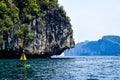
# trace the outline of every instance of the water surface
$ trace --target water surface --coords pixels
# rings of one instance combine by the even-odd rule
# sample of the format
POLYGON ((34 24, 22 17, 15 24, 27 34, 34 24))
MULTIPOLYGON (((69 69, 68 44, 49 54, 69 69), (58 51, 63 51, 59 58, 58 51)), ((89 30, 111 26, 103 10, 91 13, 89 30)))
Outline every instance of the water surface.
POLYGON ((109 56, 107 57, 70 57, 62 58, 64 57, 59 58, 37 59, 28 59, 27 62, 31 64, 31 67, 27 68, 19 68, 15 66, 20 63, 20 61, 16 59, 11 59, 13 60, 7 59, 0 59, 0 80, 120 80, 120 57, 118 56, 113 56, 109 57, 109 56))

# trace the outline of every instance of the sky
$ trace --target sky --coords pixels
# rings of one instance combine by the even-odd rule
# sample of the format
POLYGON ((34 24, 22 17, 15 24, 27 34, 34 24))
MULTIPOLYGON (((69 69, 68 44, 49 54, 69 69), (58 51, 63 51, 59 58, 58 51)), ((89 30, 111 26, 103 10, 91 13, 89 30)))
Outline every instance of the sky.
POLYGON ((120 0, 58 0, 60 5, 62 5, 64 8, 68 16, 70 17, 73 31, 73 36, 75 40, 75 43, 86 41, 86 40, 91 41, 97 40, 101 38, 103 37, 101 36, 108 35, 116 35, 120 36, 120 0))

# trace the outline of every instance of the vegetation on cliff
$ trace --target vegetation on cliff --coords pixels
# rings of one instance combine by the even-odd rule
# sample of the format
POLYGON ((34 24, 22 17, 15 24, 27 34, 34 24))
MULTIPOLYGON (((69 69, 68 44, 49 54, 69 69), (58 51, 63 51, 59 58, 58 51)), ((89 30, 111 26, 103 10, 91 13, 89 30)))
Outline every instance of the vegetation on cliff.
POLYGON ((60 54, 66 49, 74 46, 74 41, 72 35, 73 32, 71 28, 70 19, 66 14, 65 10, 64 10, 63 6, 59 6, 58 1, 59 0, 0 0, 0 50, 4 50, 8 51, 11 50, 16 51, 16 50, 24 47, 26 50, 30 52, 46 54, 46 53, 52 55, 60 54), (55 50, 58 49, 58 51, 55 50), (34 48, 34 52, 33 50, 34 48))

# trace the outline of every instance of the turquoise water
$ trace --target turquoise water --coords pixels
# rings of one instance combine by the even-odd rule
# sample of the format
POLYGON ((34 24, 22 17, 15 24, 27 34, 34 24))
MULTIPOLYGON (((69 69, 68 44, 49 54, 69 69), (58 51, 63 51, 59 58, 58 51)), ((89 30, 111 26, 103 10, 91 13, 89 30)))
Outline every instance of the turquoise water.
POLYGON ((62 58, 64 57, 59 58, 43 59, 28 59, 27 62, 31 64, 31 67, 25 68, 20 67, 16 67, 16 65, 20 63, 20 61, 16 59, 11 59, 13 60, 7 59, 0 59, 0 80, 120 80, 120 57, 118 56, 114 56, 112 57, 77 57, 71 58, 73 57, 62 58))

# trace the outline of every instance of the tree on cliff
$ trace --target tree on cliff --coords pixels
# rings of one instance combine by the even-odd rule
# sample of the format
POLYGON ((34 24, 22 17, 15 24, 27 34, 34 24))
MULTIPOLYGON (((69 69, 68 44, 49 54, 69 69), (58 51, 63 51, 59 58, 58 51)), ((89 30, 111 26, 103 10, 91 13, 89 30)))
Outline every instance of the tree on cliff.
POLYGON ((10 43, 9 39, 10 35, 9 35, 11 32, 14 26, 13 26, 15 22, 16 24, 16 22, 18 18, 18 8, 16 7, 15 6, 10 0, 6 2, 6 0, 1 0, 0 3, 0 30, 1 34, 0 35, 2 39, 3 37, 3 39, 2 43, 3 41, 5 45, 5 49, 8 49, 9 45, 9 41, 10 43))
MULTIPOLYGON (((19 27, 21 28, 15 31, 15 35, 16 39, 20 38, 21 40, 22 38, 22 44, 24 44, 20 47, 24 48, 24 46, 30 42, 32 42, 32 41, 34 37, 32 33, 30 33, 30 29, 28 25, 24 24, 23 24, 19 27)), ((18 41, 19 40, 17 40, 17 41, 18 41)))

